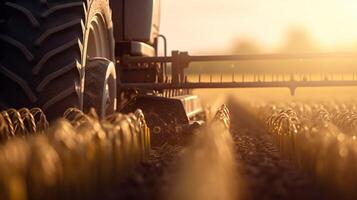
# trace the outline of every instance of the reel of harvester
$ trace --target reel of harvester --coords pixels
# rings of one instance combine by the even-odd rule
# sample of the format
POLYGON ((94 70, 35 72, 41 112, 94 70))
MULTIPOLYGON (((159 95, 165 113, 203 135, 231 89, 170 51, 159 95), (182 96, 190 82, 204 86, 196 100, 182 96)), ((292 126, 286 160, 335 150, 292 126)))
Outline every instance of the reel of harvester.
MULTIPOLYGON (((251 75, 251 77, 245 76, 241 73, 238 77, 234 72, 229 80, 223 80, 222 72, 218 80, 213 80, 212 75, 207 75, 210 77, 208 81, 203 81, 200 74, 197 80, 192 80, 188 81, 188 75, 187 70, 193 62, 212 62, 229 61, 236 62, 259 61, 280 61, 293 60, 301 62, 310 60, 357 59, 357 53, 312 53, 290 54, 253 54, 231 55, 192 56, 185 52, 173 51, 171 57, 125 57, 122 59, 125 67, 130 68, 147 63, 155 63, 165 70, 162 71, 165 81, 161 83, 146 83, 132 82, 122 83, 122 89, 128 89, 161 91, 170 90, 178 90, 182 91, 192 89, 232 88, 289 88, 292 95, 295 94, 295 89, 301 87, 330 87, 353 86, 357 86, 357 81, 354 73, 352 75, 344 77, 345 76, 334 77, 332 73, 328 74, 322 73, 318 78, 312 77, 311 73, 300 74, 296 73, 281 74, 272 72, 268 73, 271 75, 263 74, 258 74, 250 73, 245 70, 246 73, 251 75)), ((217 70, 221 67, 217 65, 217 70)))

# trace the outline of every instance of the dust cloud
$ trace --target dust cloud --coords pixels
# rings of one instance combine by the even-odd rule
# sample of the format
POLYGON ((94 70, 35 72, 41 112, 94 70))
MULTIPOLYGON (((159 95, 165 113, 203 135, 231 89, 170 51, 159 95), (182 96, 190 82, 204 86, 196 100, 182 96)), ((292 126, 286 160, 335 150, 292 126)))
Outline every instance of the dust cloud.
POLYGON ((194 200, 198 199, 215 200, 230 200, 237 199, 241 194, 239 190, 241 189, 241 185, 239 181, 238 168, 234 155, 234 150, 233 141, 229 131, 221 122, 213 122, 198 130, 195 134, 191 145, 190 145, 183 151, 178 163, 176 171, 177 172, 173 182, 169 184, 169 188, 165 195, 165 199, 180 200, 194 200))

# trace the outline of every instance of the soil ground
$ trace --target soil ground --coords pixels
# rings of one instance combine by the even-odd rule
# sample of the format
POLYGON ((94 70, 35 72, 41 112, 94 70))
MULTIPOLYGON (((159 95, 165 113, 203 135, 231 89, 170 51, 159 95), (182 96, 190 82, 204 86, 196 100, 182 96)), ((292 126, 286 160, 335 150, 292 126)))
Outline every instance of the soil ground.
MULTIPOLYGON (((227 102, 231 113, 231 132, 235 145, 235 158, 240 170, 239 173, 244 185, 245 194, 244 199, 252 200, 303 199, 334 199, 331 194, 327 194, 325 190, 315 185, 311 178, 302 172, 296 169, 292 163, 282 157, 275 145, 270 135, 265 132, 264 125, 260 123, 246 112, 245 109, 236 102, 227 102)), ((142 163, 129 177, 119 184, 109 189, 101 199, 123 199, 134 200, 149 199, 147 200, 161 199, 164 192, 175 173, 172 170, 176 164, 180 153, 184 148, 183 146, 165 144, 164 146, 153 148, 150 158, 147 162, 142 163)))

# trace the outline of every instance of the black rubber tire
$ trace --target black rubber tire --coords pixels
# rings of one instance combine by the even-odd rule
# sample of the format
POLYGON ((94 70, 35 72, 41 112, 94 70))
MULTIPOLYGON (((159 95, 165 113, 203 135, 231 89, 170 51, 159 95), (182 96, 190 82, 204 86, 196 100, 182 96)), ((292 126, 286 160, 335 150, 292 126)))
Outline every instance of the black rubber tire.
POLYGON ((114 63, 107 59, 98 57, 99 58, 92 58, 87 62, 86 71, 85 85, 84 94, 84 102, 83 111, 88 112, 92 108, 94 108, 101 119, 115 112, 117 108, 117 91, 116 74, 115 67, 114 63), (105 94, 106 86, 108 86, 108 92, 109 93, 105 94))
POLYGON ((108 37, 108 45, 112 54, 108 59, 114 61, 114 40, 112 26, 111 12, 108 0, 8 0, 0 3, 0 101, 0 111, 7 108, 36 107, 41 107, 50 119, 61 116, 67 108, 72 107, 82 109, 85 71, 87 55, 89 26, 92 18, 99 13, 107 25, 108 37))

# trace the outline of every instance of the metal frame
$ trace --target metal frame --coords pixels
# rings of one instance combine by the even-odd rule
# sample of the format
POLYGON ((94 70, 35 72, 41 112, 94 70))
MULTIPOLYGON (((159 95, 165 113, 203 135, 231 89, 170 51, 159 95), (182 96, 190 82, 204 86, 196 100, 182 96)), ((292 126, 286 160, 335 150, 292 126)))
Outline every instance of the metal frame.
MULTIPOLYGON (((188 82, 184 74, 184 70, 189 67, 190 63, 195 62, 206 62, 229 61, 248 61, 271 60, 300 60, 323 59, 336 59, 357 58, 357 53, 353 52, 323 53, 312 53, 290 54, 257 54, 235 55, 194 56, 192 56, 185 52, 173 51, 172 56, 154 57, 133 57, 127 56, 123 58, 122 63, 129 68, 134 67, 139 65, 156 63, 165 68, 167 63, 171 63, 171 78, 169 81, 167 74, 163 76, 167 77, 163 83, 122 83, 120 88, 127 89, 161 90, 172 89, 185 89, 208 88, 276 88, 285 87, 290 89, 292 95, 295 93, 295 89, 299 87, 330 87, 353 86, 357 86, 357 79, 348 80, 295 80, 292 78, 289 80, 277 80, 267 81, 263 80, 253 81, 236 81, 233 73, 231 82, 222 82, 222 78, 217 82, 213 82, 212 79, 208 82, 202 82, 200 79, 196 82, 188 82)), ((166 68, 164 71, 168 71, 166 68)))

